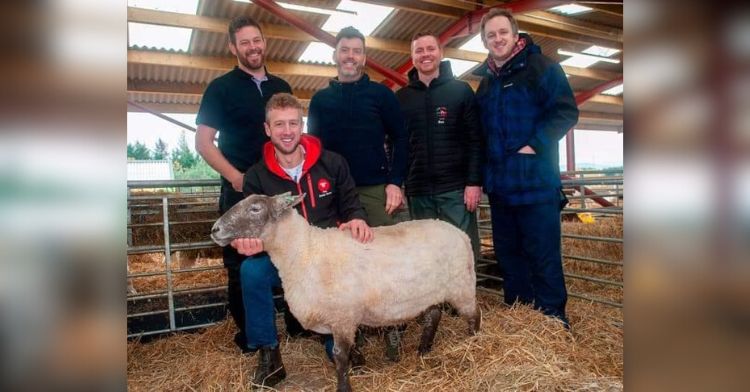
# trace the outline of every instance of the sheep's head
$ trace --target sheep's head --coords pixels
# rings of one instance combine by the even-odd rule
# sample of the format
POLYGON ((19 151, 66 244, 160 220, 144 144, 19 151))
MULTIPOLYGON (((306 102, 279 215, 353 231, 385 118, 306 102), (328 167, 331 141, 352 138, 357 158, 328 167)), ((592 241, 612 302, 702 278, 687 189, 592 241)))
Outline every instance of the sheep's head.
POLYGON ((249 196, 232 207, 217 220, 211 229, 211 239, 221 246, 227 246, 233 239, 246 237, 253 238, 260 238, 268 226, 274 223, 285 214, 291 211, 292 207, 301 202, 304 198, 305 194, 293 196, 288 192, 277 196, 253 195, 249 196))

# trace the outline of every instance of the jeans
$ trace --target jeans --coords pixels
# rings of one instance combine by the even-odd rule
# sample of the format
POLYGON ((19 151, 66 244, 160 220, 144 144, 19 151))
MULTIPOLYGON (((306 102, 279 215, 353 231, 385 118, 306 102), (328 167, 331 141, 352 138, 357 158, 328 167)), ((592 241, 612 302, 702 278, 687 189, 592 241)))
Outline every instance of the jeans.
POLYGON ((274 347, 278 345, 278 341, 273 294, 273 287, 281 287, 281 282, 276 267, 272 264, 268 255, 264 254, 247 258, 240 266, 240 277, 245 314, 245 332, 248 348, 253 349, 264 347, 274 347))
POLYGON ((504 299, 507 304, 518 302, 533 305, 547 315, 559 318, 567 324, 565 312, 567 293, 562 269, 561 246, 560 206, 558 202, 515 206, 509 206, 502 203, 490 193, 489 198, 490 203, 494 246, 496 258, 504 273, 503 278, 504 299))

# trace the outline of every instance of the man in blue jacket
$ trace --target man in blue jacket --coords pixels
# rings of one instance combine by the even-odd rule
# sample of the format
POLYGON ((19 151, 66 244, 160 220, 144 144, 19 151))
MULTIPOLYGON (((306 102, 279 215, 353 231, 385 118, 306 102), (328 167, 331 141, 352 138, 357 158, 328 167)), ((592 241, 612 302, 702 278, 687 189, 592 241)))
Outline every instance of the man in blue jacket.
MULTIPOLYGON (((408 161, 408 137, 399 103, 392 91, 383 85, 371 81, 363 71, 366 61, 365 36, 354 27, 345 27, 337 35, 333 58, 337 68, 337 77, 330 81, 329 87, 321 90, 312 97, 309 108, 308 132, 321 140, 324 148, 342 155, 348 162, 360 201, 368 216, 367 223, 373 227, 397 224, 394 214, 403 204, 402 184, 406 175, 408 161)), ((386 356, 393 361, 399 360, 399 334, 395 328, 386 333, 386 356)))
POLYGON ((558 142, 578 121, 578 111, 573 93, 560 65, 544 56, 528 35, 518 33, 518 25, 509 10, 493 9, 484 16, 481 22, 481 38, 489 53, 488 59, 473 73, 483 77, 476 95, 487 144, 487 161, 484 173, 484 188, 489 197, 492 219, 494 250, 503 271, 505 303, 511 304, 517 302, 532 304, 543 313, 560 319, 568 327, 565 309, 567 294, 562 268, 560 244, 560 212, 562 196, 559 172, 558 142))

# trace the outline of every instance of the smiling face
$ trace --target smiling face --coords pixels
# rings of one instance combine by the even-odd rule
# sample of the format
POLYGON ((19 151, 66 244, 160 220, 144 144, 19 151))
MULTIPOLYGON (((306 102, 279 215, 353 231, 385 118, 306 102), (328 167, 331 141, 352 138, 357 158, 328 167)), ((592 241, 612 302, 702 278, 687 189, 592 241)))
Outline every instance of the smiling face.
POLYGON ((436 73, 439 69, 440 62, 442 59, 442 51, 435 36, 427 35, 418 38, 411 43, 411 51, 412 63, 419 73, 423 75, 430 75, 436 73))
POLYGON ((229 47, 232 54, 236 56, 241 67, 246 69, 246 71, 256 71, 262 68, 264 64, 264 56, 266 45, 265 41, 260 31, 255 26, 246 26, 236 31, 234 43, 230 42, 229 47))
POLYGON ((364 43, 360 38, 342 38, 337 44, 333 56, 333 61, 336 63, 339 81, 344 82, 350 82, 358 80, 362 75, 366 59, 364 43))
POLYGON ((495 62, 503 63, 509 59, 519 37, 517 33, 514 33, 511 23, 507 17, 503 16, 497 16, 488 20, 485 26, 482 40, 484 45, 489 51, 490 55, 495 62))
POLYGON ((270 137, 271 141, 277 152, 277 155, 290 155, 294 153, 299 145, 303 126, 302 114, 300 110, 292 107, 276 108, 268 111, 265 126, 266 134, 270 137))

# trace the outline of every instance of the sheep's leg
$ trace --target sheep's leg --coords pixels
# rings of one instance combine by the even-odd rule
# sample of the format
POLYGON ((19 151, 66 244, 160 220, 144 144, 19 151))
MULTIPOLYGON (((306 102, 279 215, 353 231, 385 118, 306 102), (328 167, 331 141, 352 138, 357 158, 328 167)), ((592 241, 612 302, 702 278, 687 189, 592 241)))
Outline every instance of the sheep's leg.
POLYGON ((337 374, 337 392, 351 392, 351 387, 348 376, 350 352, 354 342, 354 331, 344 333, 333 331, 334 343, 333 353, 337 374))
POLYGON ((472 315, 465 316, 468 323, 469 329, 469 335, 475 335, 479 331, 481 322, 481 313, 478 307, 476 307, 472 315))
POLYGON ((424 322, 424 326, 419 345, 418 351, 420 355, 424 355, 430 351, 431 351, 437 329, 442 313, 439 307, 435 306, 431 306, 423 315, 422 320, 424 322))
POLYGON ((365 364, 365 360, 362 351, 365 341, 364 334, 361 328, 358 328, 356 334, 355 343, 351 349, 350 354, 351 368, 355 370, 362 368, 365 364))
POLYGON ((459 315, 467 321, 468 325, 468 331, 470 335, 474 335, 479 331, 481 320, 481 314, 475 300, 470 300, 472 301, 467 301, 462 305, 452 302, 451 303, 458 311, 459 315))

